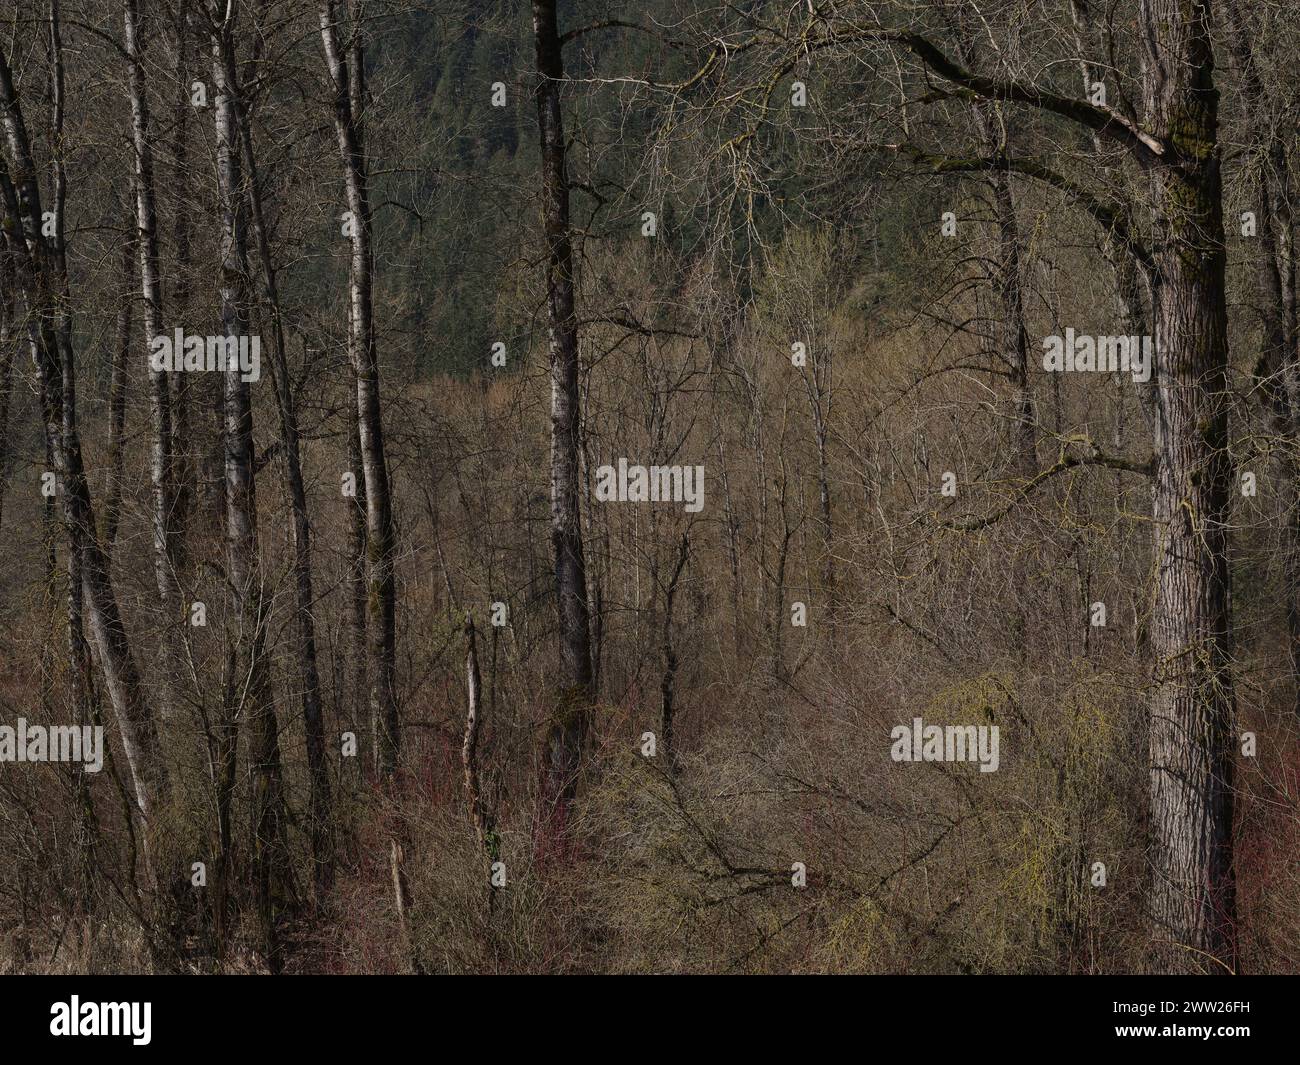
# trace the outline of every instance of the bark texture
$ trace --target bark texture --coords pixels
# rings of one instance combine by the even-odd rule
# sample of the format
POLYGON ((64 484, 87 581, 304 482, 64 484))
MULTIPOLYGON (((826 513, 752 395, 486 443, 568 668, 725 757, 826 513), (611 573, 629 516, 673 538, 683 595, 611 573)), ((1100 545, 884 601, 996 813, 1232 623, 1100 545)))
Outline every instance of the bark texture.
POLYGON ((327 0, 319 7, 319 21, 332 90, 335 127, 343 165, 351 249, 349 284, 349 354, 356 380, 359 446, 365 483, 367 538, 369 673, 371 707, 376 726, 376 744, 380 773, 387 778, 395 770, 400 746, 399 716, 396 693, 396 629, 393 514, 383 435, 379 374, 373 319, 373 260, 367 166, 357 105, 363 98, 363 57, 356 24, 350 27, 353 39, 347 52, 340 42, 334 2, 327 0))
POLYGON ((1144 6, 1144 30, 1150 48, 1144 73, 1148 125, 1165 145, 1165 159, 1151 171, 1158 211, 1155 260, 1158 279, 1153 309, 1159 365, 1156 424, 1158 464, 1152 507, 1156 538, 1156 582, 1151 645, 1156 659, 1150 726, 1151 912, 1156 966, 1166 972, 1235 971, 1237 964, 1232 825, 1233 819, 1231 731, 1234 708, 1227 528, 1232 473, 1227 445, 1228 416, 1225 257, 1217 105, 1209 12, 1205 7, 1168 0, 1152 0, 1144 6))
MULTIPOLYGON (((278 729, 266 658, 268 607, 258 546, 257 508, 250 385, 236 361, 224 373, 227 576, 234 596, 235 664, 226 710, 228 720, 247 719, 253 779, 252 843, 258 920, 265 957, 273 973, 283 964, 278 922, 287 889, 287 851, 284 833, 284 804, 278 729)), ((222 331, 227 340, 249 337, 248 274, 244 177, 241 161, 238 98, 232 24, 229 19, 215 31, 212 43, 218 189, 222 225, 220 290, 222 331)))
POLYGON ((548 724, 543 755, 541 803, 543 821, 562 831, 569 803, 575 796, 593 684, 586 574, 580 510, 581 399, 573 255, 569 207, 569 185, 560 94, 564 73, 555 0, 534 0, 532 7, 538 77, 535 94, 540 137, 542 218, 547 255, 546 277, 551 385, 551 530, 560 631, 560 688, 553 716, 548 724))

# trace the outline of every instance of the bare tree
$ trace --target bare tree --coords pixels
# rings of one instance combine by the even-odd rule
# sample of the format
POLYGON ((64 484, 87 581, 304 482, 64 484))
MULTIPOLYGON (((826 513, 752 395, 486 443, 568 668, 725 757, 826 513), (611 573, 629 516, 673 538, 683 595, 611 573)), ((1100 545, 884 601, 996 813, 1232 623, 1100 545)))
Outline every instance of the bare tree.
MULTIPOLYGON (((176 687, 182 674, 174 651, 177 641, 174 630, 183 611, 177 573, 174 526, 175 507, 173 446, 175 442, 172 421, 170 372, 150 359, 149 377, 152 430, 151 474, 155 577, 164 623, 164 637, 158 642, 160 689, 164 694, 164 718, 176 714, 179 697, 176 687)), ((151 346, 155 338, 166 336, 162 314, 162 284, 160 275, 158 219, 155 190, 152 134, 140 38, 137 0, 124 0, 125 49, 128 58, 135 168, 134 177, 137 235, 145 346, 151 346)))
POLYGON ((249 725, 250 755, 254 775, 253 844, 258 915, 264 953, 273 973, 283 964, 276 906, 286 890, 288 876, 278 727, 266 656, 268 616, 264 573, 260 562, 250 386, 237 359, 228 355, 249 333, 249 312, 245 177, 241 163, 239 89, 235 68, 235 11, 229 7, 223 15, 213 15, 212 56, 219 206, 221 213, 221 316, 228 361, 225 371, 225 440, 227 577, 233 596, 237 654, 231 651, 236 670, 228 679, 225 714, 228 723, 245 717, 249 725))
POLYGON ((263 283, 263 296, 271 321, 271 376, 275 392, 287 493, 292 514, 293 570, 295 588, 298 666, 310 780, 310 833, 312 844, 314 881, 318 904, 325 905, 334 875, 332 798, 325 754, 325 738, 314 612, 316 608, 312 563, 311 528, 301 454, 301 433, 286 350, 283 313, 265 217, 262 192, 246 106, 240 94, 232 92, 247 179, 250 216, 263 283))
POLYGON ((393 513, 388 469, 385 457, 378 361, 373 318, 373 285, 374 259, 371 244, 372 223, 365 152, 355 105, 363 96, 363 55, 356 22, 350 28, 353 38, 349 54, 341 46, 333 0, 323 0, 319 9, 320 28, 333 95, 334 119, 344 174, 351 248, 349 284, 349 355, 356 381, 359 441, 365 485, 368 565, 369 675, 379 766, 384 776, 393 774, 401 744, 396 686, 396 627, 393 513), (345 54, 353 59, 350 69, 345 54))
POLYGON ((1151 176, 1156 243, 1152 258, 1157 283, 1154 312, 1157 358, 1156 480, 1152 514, 1156 531, 1157 576, 1152 609, 1152 647, 1156 660, 1150 724, 1153 961, 1162 969, 1202 971, 1208 963, 1235 970, 1237 960, 1232 832, 1232 636, 1227 531, 1231 468, 1227 447, 1227 330, 1222 185, 1210 13, 1206 8, 1184 9, 1171 0, 1154 0, 1142 9, 1145 122, 1141 125, 1115 110, 1017 81, 980 75, 953 61, 926 37, 909 31, 874 33, 870 36, 916 55, 936 75, 983 98, 1020 104, 1060 116, 1123 146, 1151 176))
POLYGON ((551 530, 560 631, 561 686, 546 736, 543 758, 541 803, 544 822, 562 828, 568 806, 575 795, 592 691, 592 669, 586 573, 579 504, 581 439, 580 372, 566 147, 560 95, 565 76, 555 0, 534 0, 532 7, 538 81, 534 90, 540 135, 542 218, 547 253, 546 278, 551 386, 551 530))
POLYGON ((61 348, 53 325, 58 316, 54 306, 57 285, 47 272, 48 257, 44 253, 41 198, 25 119, 16 93, 7 55, 0 49, 0 94, 8 156, 0 181, 7 215, 22 227, 5 232, 19 287, 26 303, 30 343, 38 374, 44 430, 62 486, 63 512, 71 552, 82 555, 81 577, 90 626, 99 650, 99 660, 118 721, 123 747, 131 770, 139 814, 146 823, 163 805, 167 782, 153 711, 146 699, 111 580, 107 559, 96 537, 93 506, 82 458, 75 403, 75 373, 73 362, 60 357, 61 348))

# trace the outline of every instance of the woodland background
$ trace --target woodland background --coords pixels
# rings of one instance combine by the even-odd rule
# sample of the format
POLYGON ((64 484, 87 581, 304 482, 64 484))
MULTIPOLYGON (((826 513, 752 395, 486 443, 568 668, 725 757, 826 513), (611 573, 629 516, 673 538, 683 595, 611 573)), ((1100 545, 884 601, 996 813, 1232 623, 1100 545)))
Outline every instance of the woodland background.
POLYGON ((98 776, 63 765, 0 765, 0 967, 7 971, 1098 973, 1135 970, 1293 972, 1299 968, 1300 451, 1292 204, 1300 24, 1288 3, 1061 0, 501 2, 342 0, 5 0, 0 9, 0 117, 4 123, 0 463, 0 722, 103 722, 112 756, 98 776), (1044 373, 1040 340, 1065 331, 1173 336, 1154 396, 1121 375, 1044 373), (593 501, 593 469, 618 461, 705 466, 705 508, 593 501), (149 336, 260 335, 262 380, 149 372, 149 336), (1000 726, 1001 768, 891 762, 889 731, 912 721, 1000 726), (1181 600, 1163 587, 1171 551, 1204 578, 1181 600), (1158 782, 1167 742, 1192 769, 1174 800, 1158 782), (1185 658, 1167 652, 1174 619, 1197 635, 1185 658), (1186 549, 1160 537, 1191 512, 1186 549))

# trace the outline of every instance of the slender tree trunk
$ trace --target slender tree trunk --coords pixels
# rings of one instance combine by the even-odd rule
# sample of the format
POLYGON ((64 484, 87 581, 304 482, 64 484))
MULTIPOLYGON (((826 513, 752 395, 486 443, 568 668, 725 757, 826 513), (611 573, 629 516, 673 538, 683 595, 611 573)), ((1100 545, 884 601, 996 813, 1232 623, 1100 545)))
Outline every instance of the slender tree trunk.
POLYGON ((560 95, 564 74, 555 0, 532 0, 538 79, 535 94, 541 143, 542 215, 547 254, 546 276, 551 384, 551 528, 560 629, 560 675, 562 686, 546 737, 542 777, 542 814, 551 836, 563 831, 569 804, 575 796, 592 691, 592 669, 585 564, 579 508, 580 446, 581 419, 579 379, 580 375, 566 153, 560 95))
POLYGON ((476 644, 476 634, 471 614, 467 612, 464 630, 466 639, 467 716, 462 743, 462 761, 468 806, 472 823, 481 846, 488 849, 490 825, 485 809, 482 794, 478 759, 479 741, 482 722, 481 693, 482 686, 476 644))
MULTIPOLYGON (((228 575, 236 597, 239 641, 237 698, 240 705, 227 710, 232 718, 243 708, 249 727, 249 751, 253 776, 253 856, 258 919, 266 960, 273 973, 283 965, 277 919, 287 885, 287 854, 284 833, 284 809, 278 731, 265 651, 268 611, 258 547, 257 513, 250 383, 243 379, 237 359, 224 374, 225 391, 227 538, 228 575)), ((221 219, 221 316, 224 336, 231 339, 249 337, 247 253, 232 19, 228 19, 214 32, 213 51, 218 190, 221 219)))
POLYGON ((11 255, 4 246, 0 243, 0 527, 3 521, 3 508, 9 485, 7 471, 9 452, 9 422, 13 391, 13 371, 19 343, 16 319, 15 278, 11 255))
MULTIPOLYGON (((996 276, 994 280, 998 312, 998 328, 994 337, 999 358, 1008 365, 1013 391, 1012 402, 1014 414, 1011 467, 1020 482, 1026 485, 1038 472, 1036 415, 1030 373, 1029 347, 1022 285, 1019 232, 1011 175, 1007 169, 995 169, 989 172, 989 184, 994 206, 994 223, 996 227, 996 276)), ((977 125, 987 151, 994 155, 1006 153, 1005 131, 997 129, 999 117, 988 103, 977 103, 974 108, 977 125)), ((1011 622, 1012 646, 1018 648, 1022 659, 1029 654, 1031 606, 1025 601, 1016 606, 1011 622)), ((1015 547, 1010 569, 1011 578, 1016 588, 1025 589, 1031 587, 1027 578, 1029 559, 1024 548, 1015 547)))
MULTIPOLYGON (((367 530, 369 510, 361 442, 361 412, 358 404, 359 380, 355 362, 350 361, 348 408, 349 418, 349 464, 355 480, 355 496, 350 514, 349 533, 350 638, 353 669, 352 707, 354 727, 367 720, 371 741, 371 769, 377 775, 381 775, 383 747, 377 706, 372 706, 370 698, 369 640, 367 622, 369 591, 367 578, 368 538, 367 530)), ((351 118, 358 138, 364 137, 363 121, 365 94, 364 60, 361 33, 353 32, 350 37, 348 94, 351 118)), ((348 310, 349 339, 353 334, 353 305, 349 299, 348 310)), ((355 27, 357 14, 355 0, 349 0, 348 8, 355 27)))
POLYGON ((285 339, 279 291, 265 223, 262 196, 250 129, 242 97, 232 90, 231 95, 236 115, 247 173, 247 184, 252 226, 264 284, 264 300, 272 321, 271 372, 277 402, 287 491, 292 511, 293 567, 296 598, 297 648, 310 784, 309 827, 313 859, 313 877, 318 905, 325 905, 332 885, 334 869, 331 793, 326 759, 324 726, 315 629, 315 607, 310 524, 301 459, 300 431, 285 347, 285 339))
MULTIPOLYGON (((135 171, 136 217, 140 266, 140 282, 146 343, 166 333, 163 324, 156 201, 150 121, 139 38, 137 0, 124 0, 125 45, 128 58, 135 171)), ((153 491, 154 557, 156 584, 168 615, 180 600, 171 552, 171 489, 168 476, 171 469, 171 440, 170 389, 167 370, 149 367, 152 431, 150 471, 153 491)))
MULTIPOLYGON (((84 629, 84 592, 82 584, 82 553, 68 550, 66 560, 68 578, 67 595, 67 644, 70 685, 75 718, 79 726, 89 725, 99 714, 92 708, 95 701, 92 660, 84 629)), ((96 854, 99 836, 99 828, 85 770, 76 768, 74 772, 78 846, 80 853, 80 884, 83 914, 89 915, 94 905, 94 887, 97 870, 96 854)), ((64 370, 65 397, 74 383, 71 361, 65 361, 64 370)), ((70 418, 71 405, 65 402, 64 409, 65 435, 73 429, 70 418)))
MULTIPOLYGON (((60 10, 57 0, 51 0, 49 9, 52 121, 51 139, 54 171, 52 209, 52 233, 49 244, 59 297, 58 336, 60 342, 61 438, 65 453, 77 442, 75 372, 65 238, 65 215, 67 190, 63 137, 65 89, 60 10)), ((94 696, 90 650, 85 639, 83 620, 84 590, 82 586, 83 551, 73 542, 67 552, 66 633, 71 700, 77 724, 84 725, 91 717, 90 706, 94 696)), ((78 772, 76 786, 77 832, 81 846, 81 884, 84 906, 88 911, 93 891, 93 852, 98 830, 84 773, 78 772)), ((94 537, 93 518, 85 534, 94 537)), ((50 560, 54 561, 52 537, 50 560)))
MULTIPOLYGON (((996 274, 994 281, 998 310, 997 329, 992 339, 1000 359, 1007 365, 1013 387, 1014 428, 1013 437, 1012 467, 1020 478, 1027 479, 1038 473, 1036 421, 1030 375, 1030 363, 1022 280, 1020 239, 1010 167, 994 167, 988 171, 988 184, 993 200, 993 222, 996 227, 996 274)), ((1004 125, 1005 118, 999 106, 989 101, 976 101, 972 106, 972 114, 979 139, 987 155, 994 159, 1008 157, 1009 132, 1004 125)), ((961 18, 961 53, 966 64, 971 64, 979 31, 961 18)), ((1021 616, 1020 627, 1023 633, 1024 620, 1021 616)))
POLYGON ((65 368, 53 326, 58 314, 54 307, 56 288, 46 271, 43 254, 41 200, 26 127, 5 52, 0 48, 0 98, 9 163, 0 177, 7 213, 22 222, 22 234, 6 234, 27 308, 30 337, 38 378, 44 429, 61 483, 63 510, 72 551, 81 553, 85 603, 134 784, 136 805, 146 825, 163 804, 167 778, 152 709, 146 700, 107 567, 107 560, 95 535, 93 507, 81 454, 75 407, 66 410, 68 397, 76 397, 72 363, 65 368))
MULTIPOLYGON (((179 712, 181 665, 175 650, 179 638, 176 630, 183 612, 174 546, 173 522, 174 518, 171 395, 168 370, 156 368, 150 360, 149 372, 152 439, 150 461, 155 580, 158 590, 163 623, 157 647, 159 688, 163 695, 163 719, 179 712)), ((159 267, 159 245, 151 128, 138 27, 138 0, 124 0, 125 46, 128 58, 135 170, 134 175, 141 293, 146 347, 152 344, 153 338, 166 335, 162 317, 162 289, 159 267)))
MULTIPOLYGON (((352 728, 357 731, 367 718, 368 694, 367 584, 366 577, 367 535, 367 513, 365 483, 361 453, 356 377, 349 367, 347 404, 349 469, 353 476, 355 497, 344 501, 348 511, 348 525, 347 584, 349 593, 348 628, 349 657, 352 671, 349 688, 352 728)), ((380 750, 378 743, 373 743, 371 748, 372 770, 378 774, 380 750)), ((377 729, 372 721, 370 732, 372 737, 378 736, 377 729)))
MULTIPOLYGON (((172 232, 175 266, 172 276, 171 308, 176 320, 183 323, 190 320, 190 281, 192 269, 191 207, 186 190, 193 182, 189 161, 189 124, 192 110, 190 57, 192 44, 189 28, 189 0, 178 0, 175 15, 176 82, 172 129, 172 169, 176 189, 172 232)), ((195 494, 195 456, 191 425, 191 408, 195 390, 191 374, 169 374, 172 437, 170 447, 172 466, 170 485, 172 493, 171 526, 173 556, 182 577, 186 574, 188 563, 187 538, 195 494)))
POLYGON ((1029 359, 1020 264, 1019 234, 1009 174, 995 170, 990 177, 995 202, 998 230, 998 297, 1001 310, 1000 352, 1010 360, 1014 393, 1013 402, 1016 420, 1015 466, 1021 477, 1032 477, 1037 471, 1037 438, 1029 359))
POLYGON ((115 342, 110 383, 109 408, 109 431, 108 482, 103 521, 103 547, 110 564, 116 542, 122 504, 125 424, 128 388, 137 248, 136 232, 133 222, 123 240, 119 302, 115 328, 115 342))
POLYGON ((423 972, 415 942, 412 936, 410 915, 413 904, 408 878, 405 867, 405 848, 395 837, 390 842, 390 868, 394 894, 394 903, 399 925, 400 935, 406 955, 410 974, 422 976, 423 972))
POLYGON ((664 671, 661 683, 661 729, 664 751, 670 770, 675 771, 679 763, 675 734, 677 655, 672 639, 674 601, 682 574, 689 558, 689 533, 683 533, 674 569, 665 590, 665 601, 662 634, 662 649, 664 660, 664 671))
POLYGON ((335 126, 343 164, 351 235, 349 355, 356 378, 359 440, 366 491, 368 572, 369 672, 372 711, 378 723, 377 743, 381 774, 390 777, 396 766, 400 745, 399 718, 396 696, 396 631, 393 514, 382 426, 379 373, 373 319, 373 261, 367 167, 354 101, 361 98, 363 58, 355 24, 351 27, 354 37, 350 52, 354 66, 351 73, 339 40, 333 1, 324 0, 319 9, 322 38, 333 91, 335 126))

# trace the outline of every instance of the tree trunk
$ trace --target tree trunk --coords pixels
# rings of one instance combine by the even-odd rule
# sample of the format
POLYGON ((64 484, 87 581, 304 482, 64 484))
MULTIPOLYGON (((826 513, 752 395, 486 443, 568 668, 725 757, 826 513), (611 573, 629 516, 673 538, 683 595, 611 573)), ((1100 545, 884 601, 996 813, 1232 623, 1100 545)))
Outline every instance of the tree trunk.
POLYGON ((1157 286, 1153 312, 1159 365, 1157 439, 1159 461, 1153 502, 1157 571, 1151 642, 1157 663, 1150 721, 1152 917, 1156 966, 1170 972, 1235 971, 1237 963, 1232 827, 1232 643, 1227 533, 1232 470, 1227 445, 1228 412, 1224 234, 1214 63, 1208 14, 1202 7, 1189 10, 1177 0, 1153 0, 1143 7, 1152 48, 1145 73, 1147 121, 1163 143, 1166 157, 1151 173, 1158 207, 1157 286))
MULTIPOLYGON (((349 684, 352 730, 360 731, 362 722, 367 719, 368 693, 367 589, 366 576, 367 536, 367 513, 365 483, 361 453, 356 380, 356 374, 349 367, 347 404, 349 469, 353 477, 355 496, 351 500, 345 497, 349 531, 347 584, 349 593, 348 614, 348 650, 352 673, 349 684)), ((371 748, 372 770, 379 773, 379 744, 373 743, 371 748)), ((372 721, 370 730, 372 737, 377 736, 377 729, 372 721)))
POLYGON ((1175 0, 1146 0, 1141 9, 1142 71, 1146 116, 1141 126, 1114 112, 1032 86, 972 74, 915 33, 890 35, 941 76, 984 98, 1012 101, 1067 117, 1094 132, 1120 142, 1149 172, 1154 207, 1153 304, 1156 388, 1150 389, 1157 468, 1153 498, 1156 568, 1151 645, 1156 660, 1149 727, 1152 963, 1172 972, 1235 970, 1237 961, 1232 826, 1232 640, 1227 526, 1232 472, 1228 450, 1226 266, 1213 47, 1208 8, 1175 0))
MULTIPOLYGON (((988 182, 993 200, 993 222, 997 229, 994 286, 998 304, 997 332, 992 338, 998 357, 1007 365, 1013 388, 1014 427, 1012 457, 1012 467, 1020 478, 1030 479, 1038 472, 1036 420, 1030 379, 1028 343, 1021 271, 1019 231, 1010 168, 995 166, 988 171, 988 182)), ((1004 125, 1005 117, 997 106, 988 101, 976 101, 972 106, 972 114, 980 142, 990 159, 1005 158, 1009 155, 1009 132, 1004 125)), ((978 30, 961 18, 962 56, 969 66, 975 51, 974 42, 979 39, 978 30)), ((1023 632, 1024 617, 1019 621, 1023 632)))
POLYGON ((478 758, 480 732, 482 724, 481 693, 482 685, 476 645, 476 635, 471 613, 467 612, 464 629, 466 640, 467 715, 462 744, 462 761, 468 809, 475 832, 481 846, 490 853, 492 844, 489 838, 492 827, 486 811, 482 794, 478 758))
POLYGON ((678 660, 672 637, 674 603, 679 583, 689 557, 689 533, 683 533, 679 546, 678 555, 672 574, 666 587, 662 633, 662 651, 664 659, 664 670, 661 682, 661 728, 664 753, 670 772, 675 772, 679 764, 675 737, 676 687, 678 660))
POLYGON ((592 691, 592 670, 585 565, 579 508, 580 430, 579 355, 569 211, 569 191, 560 92, 564 74, 555 0, 532 0, 538 79, 535 94, 540 135, 542 178, 542 215, 547 254, 546 276, 551 384, 551 528, 559 618, 561 691, 546 736, 542 777, 542 815, 550 836, 563 831, 568 806, 575 795, 592 691))
POLYGON ((61 482, 61 494, 71 551, 81 552, 84 601, 131 773, 140 816, 147 825, 162 806, 166 789, 166 775, 153 713, 146 699, 112 585, 105 556, 96 537, 92 501, 85 475, 74 407, 66 410, 68 397, 75 397, 74 366, 61 364, 59 343, 52 325, 58 315, 53 305, 57 289, 48 275, 42 249, 42 207, 30 143, 6 55, 0 49, 0 102, 10 163, 0 178, 7 213, 22 222, 22 234, 5 233, 27 307, 32 351, 37 370, 44 430, 61 482))
MULTIPOLYGON (((254 793, 252 819, 254 868, 259 926, 266 960, 272 972, 279 972, 282 962, 277 923, 281 893, 287 885, 287 858, 278 731, 265 651, 268 611, 258 549, 251 390, 236 361, 224 374, 226 448, 225 467, 227 517, 226 526, 228 576, 235 595, 235 613, 239 636, 237 703, 227 708, 228 717, 245 716, 249 724, 249 745, 254 793)), ((221 212, 221 250, 220 293, 222 329, 227 339, 249 336, 247 257, 232 24, 228 20, 217 28, 212 42, 219 208, 221 212)))
MULTIPOLYGON (((368 568, 369 672, 372 711, 378 724, 377 746, 381 774, 387 778, 395 770, 400 745, 399 718, 396 697, 396 630, 393 517, 382 425, 379 375, 373 321, 373 256, 371 248, 371 220, 366 160, 353 99, 361 99, 361 70, 350 71, 339 41, 333 1, 327 0, 320 5, 321 34, 333 91, 335 125, 344 172, 351 238, 349 355, 356 379, 359 439, 366 491, 368 568)), ((360 44, 354 39, 351 53, 354 65, 363 62, 360 44)))
MULTIPOLYGON (((175 14, 176 82, 172 129, 172 165, 176 192, 172 230, 175 265, 172 275, 171 308, 176 321, 189 322, 192 261, 191 228, 191 204, 183 191, 193 180, 189 163, 189 124, 192 110, 190 59, 192 40, 189 30, 189 0, 179 0, 175 14)), ((188 565, 187 538, 195 495, 195 457, 191 426, 191 409, 195 388, 191 374, 170 374, 172 436, 170 449, 173 466, 170 481, 172 496, 171 526, 173 557, 181 574, 185 574, 188 565)))
POLYGON ((110 382, 108 482, 103 521, 103 548, 110 563, 115 546, 120 518, 123 486, 124 440, 130 357, 137 248, 135 227, 133 222, 122 243, 120 302, 116 318, 114 351, 110 382))
MULTIPOLYGON (((152 432, 150 461, 155 579, 161 607, 162 627, 157 647, 159 689, 163 696, 163 720, 177 714, 180 703, 178 685, 183 670, 175 649, 179 643, 176 628, 183 614, 174 547, 173 523, 174 517, 171 400, 170 372, 153 368, 151 363, 149 371, 152 432)), ((125 48, 128 56, 135 172, 136 218, 145 340, 147 348, 156 337, 167 334, 162 321, 162 289, 159 270, 159 243, 150 119, 139 38, 137 0, 124 0, 125 48)))
POLYGON ((265 303, 272 321, 271 376, 276 395, 287 489, 292 513, 293 565, 296 599, 297 651, 310 784, 309 829, 313 860, 313 877, 318 905, 325 906, 333 881, 334 868, 331 793, 325 751, 325 737, 315 630, 315 607, 310 524, 301 460, 300 431, 285 347, 283 319, 274 263, 271 254, 251 133, 241 95, 231 90, 243 150, 253 231, 263 279, 265 303))
POLYGON ((4 246, 0 244, 0 525, 2 525, 4 503, 8 488, 7 468, 9 453, 9 421, 13 392, 13 371, 19 343, 15 312, 16 306, 14 286, 15 280, 11 255, 4 246))

